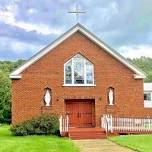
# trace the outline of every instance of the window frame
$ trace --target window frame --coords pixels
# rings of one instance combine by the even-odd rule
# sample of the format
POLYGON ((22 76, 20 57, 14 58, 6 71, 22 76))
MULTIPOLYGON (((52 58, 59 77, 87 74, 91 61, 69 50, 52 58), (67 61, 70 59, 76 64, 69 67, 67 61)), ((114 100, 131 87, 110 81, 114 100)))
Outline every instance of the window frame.
POLYGON ((74 56, 65 63, 64 64, 64 82, 63 86, 97 86, 95 85, 94 72, 94 64, 89 60, 82 55, 81 54, 77 54, 74 56), (74 81, 74 67, 73 60, 76 55, 81 55, 84 59, 84 64, 83 62, 84 68, 84 84, 75 84, 74 81), (87 75, 86 68, 87 70, 86 66, 87 68, 86 64, 86 61, 88 61, 93 65, 92 68, 93 73, 92 74, 93 80, 92 78, 93 83, 91 84, 87 84, 87 75), (65 73, 66 65, 71 61, 72 62, 71 67, 71 71, 72 83, 71 84, 67 84, 66 81, 66 71, 65 73))
POLYGON ((146 94, 150 94, 151 98, 150 96, 151 100, 145 100, 144 98, 144 108, 152 108, 152 91, 144 91, 144 96, 146 94))
POLYGON ((152 96, 151 92, 144 92, 144 96, 146 95, 149 96, 150 94, 150 100, 146 100, 145 97, 144 97, 144 101, 152 101, 152 96))

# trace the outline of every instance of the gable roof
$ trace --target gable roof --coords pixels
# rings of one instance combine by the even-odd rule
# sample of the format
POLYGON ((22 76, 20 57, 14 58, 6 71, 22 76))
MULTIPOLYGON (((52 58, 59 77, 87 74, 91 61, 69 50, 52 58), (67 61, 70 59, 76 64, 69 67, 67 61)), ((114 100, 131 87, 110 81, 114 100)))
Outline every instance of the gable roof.
POLYGON ((65 33, 62 35, 57 39, 53 42, 40 51, 28 60, 22 65, 15 70, 10 74, 10 78, 13 79, 20 79, 21 77, 21 73, 31 65, 37 61, 54 48, 69 37, 78 31, 84 35, 99 46, 105 51, 115 58, 127 67, 132 71, 135 73, 134 76, 135 79, 142 79, 146 77, 144 72, 143 72, 131 63, 117 52, 113 49, 108 46, 98 38, 90 32, 84 27, 80 24, 78 23, 65 33))

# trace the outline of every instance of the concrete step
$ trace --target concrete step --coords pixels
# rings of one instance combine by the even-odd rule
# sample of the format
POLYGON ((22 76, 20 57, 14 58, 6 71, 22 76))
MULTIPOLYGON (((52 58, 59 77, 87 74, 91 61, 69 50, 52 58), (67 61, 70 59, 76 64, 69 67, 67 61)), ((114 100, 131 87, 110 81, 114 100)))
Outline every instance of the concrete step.
POLYGON ((70 128, 68 134, 69 138, 74 139, 102 139, 106 138, 106 133, 104 129, 100 128, 70 128))

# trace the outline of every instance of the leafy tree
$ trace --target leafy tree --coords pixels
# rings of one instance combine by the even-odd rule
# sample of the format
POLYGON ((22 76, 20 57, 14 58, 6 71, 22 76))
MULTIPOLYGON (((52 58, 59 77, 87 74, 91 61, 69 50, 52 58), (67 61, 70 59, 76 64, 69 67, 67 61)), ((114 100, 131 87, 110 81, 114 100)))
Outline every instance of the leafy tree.
POLYGON ((147 74, 147 78, 146 78, 145 82, 152 82, 152 70, 150 71, 148 71, 147 74))
POLYGON ((9 79, 9 75, 11 71, 12 71, 24 62, 24 60, 19 60, 15 62, 7 61, 0 61, 0 123, 3 123, 10 122, 11 116, 11 80, 9 79))
POLYGON ((6 74, 2 71, 0 69, 0 120, 1 124, 3 122, 9 122, 11 117, 11 92, 10 90, 11 82, 7 74, 6 74))
POLYGON ((127 59, 129 60, 134 64, 141 69, 147 74, 147 79, 146 77, 145 82, 152 82, 152 58, 146 57, 139 57, 141 58, 127 59))

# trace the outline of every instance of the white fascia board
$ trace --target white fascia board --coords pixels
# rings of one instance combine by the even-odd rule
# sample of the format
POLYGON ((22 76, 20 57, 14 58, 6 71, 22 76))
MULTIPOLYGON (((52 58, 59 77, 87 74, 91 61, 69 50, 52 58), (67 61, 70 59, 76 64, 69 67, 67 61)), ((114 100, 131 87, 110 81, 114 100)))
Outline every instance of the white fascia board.
POLYGON ((115 58, 125 65, 131 70, 136 73, 136 74, 141 76, 141 78, 146 78, 145 74, 142 72, 138 70, 136 70, 138 69, 131 64, 127 62, 129 61, 126 61, 121 55, 117 55, 117 53, 112 50, 108 47, 95 37, 88 32, 87 32, 83 29, 81 29, 81 33, 82 32, 93 41, 98 45, 104 49, 104 50, 110 54, 115 58))
POLYGON ((143 79, 147 77, 144 75, 140 75, 134 74, 134 79, 143 79))
POLYGON ((131 64, 124 59, 121 55, 117 55, 119 54, 107 46, 102 42, 86 29, 82 26, 79 24, 78 24, 72 28, 64 34, 51 44, 46 47, 43 49, 38 53, 30 59, 24 64, 20 67, 10 74, 10 77, 14 75, 18 75, 22 72, 28 67, 50 51, 66 39, 76 32, 79 31, 90 39, 102 48, 112 56, 118 60, 125 65, 137 75, 141 76, 140 80, 146 77, 144 73, 139 70, 131 64))
POLYGON ((46 54, 62 42, 78 30, 78 26, 77 28, 75 28, 72 30, 68 32, 64 35, 61 37, 56 41, 50 45, 43 49, 37 54, 31 58, 20 67, 14 71, 10 74, 10 77, 14 75, 18 75, 25 70, 25 69, 38 60, 43 56, 46 54))
POLYGON ((9 78, 12 79, 21 79, 21 75, 10 75, 9 78))

